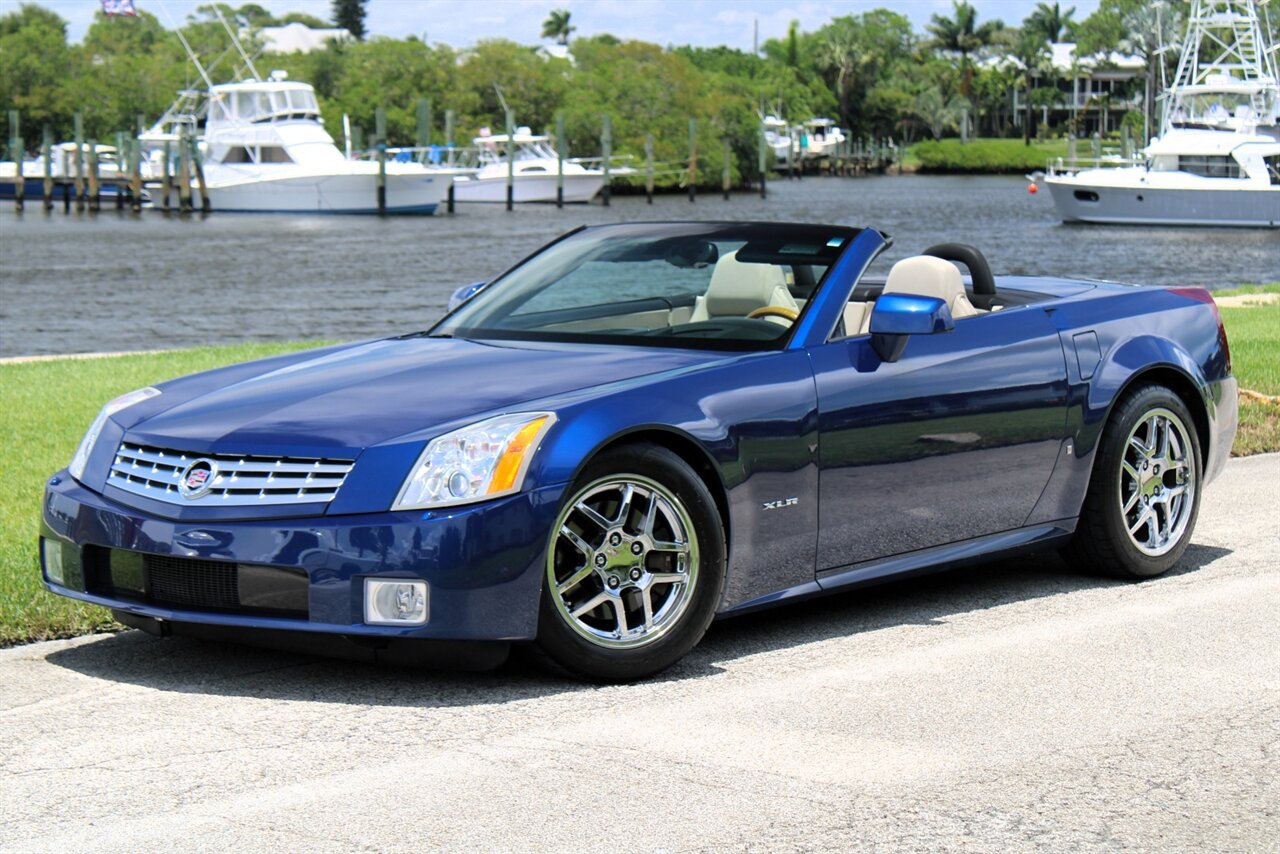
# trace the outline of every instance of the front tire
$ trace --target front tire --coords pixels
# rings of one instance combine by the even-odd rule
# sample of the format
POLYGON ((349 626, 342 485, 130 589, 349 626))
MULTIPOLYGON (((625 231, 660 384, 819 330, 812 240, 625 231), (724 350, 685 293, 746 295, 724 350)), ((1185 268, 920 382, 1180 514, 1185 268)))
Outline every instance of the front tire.
POLYGON ((713 498, 704 483, 677 454, 656 445, 634 445, 608 450, 591 462, 570 489, 551 532, 542 591, 537 649, 569 674, 601 681, 630 681, 658 673, 684 656, 705 634, 721 595, 725 574, 724 530, 713 498))
POLYGON ((1202 483, 1201 452, 1192 417, 1184 402, 1168 388, 1147 384, 1128 393, 1117 406, 1102 435, 1079 523, 1067 557, 1098 573, 1125 579, 1148 579, 1164 574, 1178 562, 1189 544, 1198 513, 1202 483))

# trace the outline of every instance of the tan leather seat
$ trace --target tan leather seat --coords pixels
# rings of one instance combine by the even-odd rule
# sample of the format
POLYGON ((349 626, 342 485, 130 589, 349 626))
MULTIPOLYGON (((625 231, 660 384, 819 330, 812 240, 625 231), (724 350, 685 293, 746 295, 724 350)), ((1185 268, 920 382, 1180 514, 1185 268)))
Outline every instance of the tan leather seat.
POLYGON ((846 304, 843 314, 843 319, 845 335, 850 336, 861 334, 866 334, 869 323, 872 303, 854 301, 846 304))
MULTIPOLYGON (((780 267, 768 264, 741 263, 736 260, 736 251, 723 256, 717 261, 706 293, 697 300, 690 322, 706 321, 718 317, 745 317, 754 310, 768 306, 788 308, 799 312, 799 307, 787 288, 784 272, 780 267)), ((764 318, 782 325, 790 325, 791 321, 778 317, 764 318)))
POLYGON ((950 262, 930 256, 916 256, 900 260, 891 270, 883 290, 884 294, 894 293, 909 294, 938 298, 947 303, 955 320, 986 313, 972 305, 967 296, 959 270, 950 262))

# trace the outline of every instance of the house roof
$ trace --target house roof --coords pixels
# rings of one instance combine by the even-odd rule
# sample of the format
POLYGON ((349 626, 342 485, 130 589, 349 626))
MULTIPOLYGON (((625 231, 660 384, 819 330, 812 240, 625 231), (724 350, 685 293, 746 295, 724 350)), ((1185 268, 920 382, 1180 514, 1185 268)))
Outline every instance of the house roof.
POLYGON ((351 33, 343 28, 335 28, 313 29, 297 21, 282 26, 262 28, 258 33, 266 51, 279 53, 310 52, 323 49, 330 39, 351 39, 351 33))
MULTIPOLYGON (((1104 55, 1088 55, 1077 57, 1075 43, 1051 43, 1049 47, 1050 51, 1050 61, 1055 71, 1068 74, 1074 66, 1087 72, 1104 69, 1134 72, 1143 72, 1147 65, 1140 57, 1125 55, 1115 52, 1104 55)), ((1012 66, 1021 68, 1022 64, 1016 58, 1009 56, 999 56, 988 59, 984 64, 988 67, 1012 66)))

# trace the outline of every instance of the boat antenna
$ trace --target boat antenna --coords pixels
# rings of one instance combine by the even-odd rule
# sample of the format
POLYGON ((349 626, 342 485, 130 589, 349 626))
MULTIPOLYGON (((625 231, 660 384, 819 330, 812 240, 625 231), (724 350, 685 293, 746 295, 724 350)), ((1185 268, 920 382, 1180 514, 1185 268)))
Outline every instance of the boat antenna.
POLYGON ((494 83, 493 86, 499 100, 501 106, 504 112, 504 114, 510 111, 506 101, 498 84, 494 83))
POLYGON ((245 51, 236 33, 232 31, 221 10, 219 4, 215 2, 211 5, 216 16, 226 31, 232 43, 253 75, 255 81, 261 82, 261 76, 250 58, 245 51))
POLYGON ((213 84, 209 76, 185 37, 182 33, 180 28, 175 24, 166 7, 163 0, 160 1, 159 6, 164 16, 183 46, 189 58, 208 87, 212 88, 213 84))

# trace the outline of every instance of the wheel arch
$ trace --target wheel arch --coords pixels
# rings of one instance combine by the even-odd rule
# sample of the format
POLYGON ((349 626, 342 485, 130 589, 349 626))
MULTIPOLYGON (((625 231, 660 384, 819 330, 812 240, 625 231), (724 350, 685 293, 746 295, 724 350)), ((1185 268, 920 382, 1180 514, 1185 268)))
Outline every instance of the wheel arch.
POLYGON ((675 454, 691 468, 711 493, 724 531, 726 563, 729 557, 731 538, 730 534, 731 526, 727 489, 715 460, 705 447, 692 436, 680 430, 660 425, 643 425, 630 428, 611 435, 582 457, 570 480, 574 483, 586 467, 602 453, 615 448, 631 444, 653 444, 664 448, 675 454))
POLYGON ((1089 407, 1092 413, 1086 416, 1085 423, 1095 427, 1087 445, 1094 445, 1113 416, 1116 406, 1132 389, 1144 384, 1159 384, 1169 388, 1186 406, 1191 415, 1199 442, 1203 464, 1207 464, 1212 438, 1210 385, 1200 367, 1188 352, 1169 339, 1145 335, 1130 339, 1113 348, 1100 368, 1091 389, 1089 407))
POLYGON ((1209 456, 1211 433, 1208 410, 1203 394, 1190 375, 1172 365, 1154 365, 1133 375, 1117 393, 1109 405, 1107 419, 1108 423, 1117 404, 1133 389, 1145 384, 1154 384, 1169 388, 1186 406, 1191 415, 1201 450, 1202 465, 1206 464, 1209 456))

